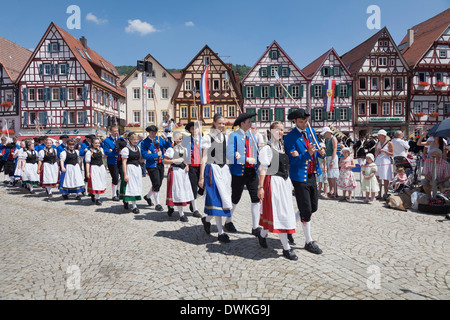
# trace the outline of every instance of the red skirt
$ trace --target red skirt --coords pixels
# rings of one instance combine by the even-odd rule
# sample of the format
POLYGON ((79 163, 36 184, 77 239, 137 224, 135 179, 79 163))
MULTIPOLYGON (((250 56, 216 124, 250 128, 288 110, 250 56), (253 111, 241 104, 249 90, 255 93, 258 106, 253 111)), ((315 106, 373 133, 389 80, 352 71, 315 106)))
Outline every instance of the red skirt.
POLYGON ((289 229, 291 230, 283 229, 274 229, 273 209, 272 200, 271 179, 271 175, 266 175, 264 182, 264 199, 262 202, 262 213, 260 217, 260 225, 264 230, 268 230, 272 233, 281 233, 294 234, 296 229, 289 229))

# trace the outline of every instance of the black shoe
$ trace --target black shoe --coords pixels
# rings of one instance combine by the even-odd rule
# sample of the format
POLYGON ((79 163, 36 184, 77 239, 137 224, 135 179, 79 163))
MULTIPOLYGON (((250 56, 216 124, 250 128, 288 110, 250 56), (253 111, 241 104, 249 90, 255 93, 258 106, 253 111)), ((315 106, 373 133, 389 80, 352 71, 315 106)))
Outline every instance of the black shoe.
POLYGON ((167 212, 169 217, 171 217, 174 212, 174 208, 170 207, 168 208, 168 212, 167 212))
POLYGON ((315 254, 321 254, 322 252, 322 251, 319 247, 315 242, 316 241, 312 241, 309 243, 305 244, 305 246, 304 248, 308 251, 315 254))
POLYGON ((124 209, 128 210, 129 208, 129 203, 124 201, 123 203, 124 205, 124 209))
POLYGON ((225 233, 224 233, 218 236, 219 243, 220 242, 225 243, 229 243, 230 241, 229 236, 225 233))
POLYGON ((180 217, 180 221, 184 222, 188 222, 188 218, 184 215, 180 217))
POLYGON ((35 194, 35 191, 33 189, 31 192, 30 190, 30 194, 35 194))
POLYGON ((69 196, 67 195, 62 195, 62 197, 64 200, 68 200, 69 198, 69 196))
POLYGON ((48 198, 53 198, 53 194, 48 194, 48 198))
POLYGON ((202 217, 204 218, 201 218, 202 224, 203 222, 204 229, 207 234, 210 234, 210 231, 211 223, 206 221, 206 217, 202 217))
POLYGON ((194 210, 193 217, 199 218, 203 217, 202 216, 198 210, 196 210, 195 212, 194 210))
POLYGON ((121 200, 116 196, 115 195, 112 199, 112 201, 113 201, 117 202, 121 200))
POLYGON ((151 200, 151 198, 149 198, 146 196, 144 196, 144 200, 146 200, 148 205, 151 206, 153 206, 153 204, 151 200))
POLYGON ((155 208, 156 211, 164 211, 163 207, 160 205, 156 205, 155 208))
POLYGON ((233 232, 231 233, 237 232, 237 230, 234 225, 233 222, 227 222, 229 223, 225 223, 224 228, 229 232, 233 232))
POLYGON ((283 256, 290 260, 296 261, 297 259, 298 261, 298 257, 295 254, 293 250, 294 249, 289 249, 291 250, 283 250, 283 256))
POLYGON ((254 234, 255 238, 256 236, 257 238, 260 233, 262 229, 262 228, 259 227, 255 229, 252 228, 252 232, 251 232, 253 236, 254 234))
POLYGON ((102 205, 102 202, 99 200, 95 200, 95 204, 98 206, 102 205))
POLYGON ((133 209, 132 212, 132 213, 137 214, 141 213, 140 212, 138 208, 137 207, 133 209))
POLYGON ((261 236, 261 235, 260 231, 257 235, 257 237, 259 241, 260 246, 263 248, 268 248, 267 241, 266 241, 267 239, 261 236))
POLYGON ((77 200, 81 200, 81 196, 77 195, 75 199, 77 200))
POLYGON ((295 245, 295 244, 292 234, 288 234, 288 240, 290 245, 295 245))

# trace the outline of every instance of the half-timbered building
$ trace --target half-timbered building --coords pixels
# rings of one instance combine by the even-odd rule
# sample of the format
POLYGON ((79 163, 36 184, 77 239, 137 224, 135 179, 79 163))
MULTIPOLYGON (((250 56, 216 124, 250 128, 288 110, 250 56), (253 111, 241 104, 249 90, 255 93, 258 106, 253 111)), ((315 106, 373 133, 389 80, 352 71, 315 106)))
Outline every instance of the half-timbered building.
POLYGON ((352 97, 353 83, 353 78, 334 49, 332 48, 303 69, 303 72, 310 80, 308 89, 310 93, 310 100, 309 100, 311 119, 311 124, 314 128, 319 129, 328 126, 332 126, 341 132, 351 136, 353 132, 353 101, 352 97), (334 81, 333 111, 328 112, 325 110, 326 104, 325 100, 327 99, 326 84, 326 80, 334 81))
POLYGON ((136 67, 121 81, 121 85, 126 88, 127 110, 127 124, 131 126, 138 125, 144 129, 148 125, 155 125, 160 127, 164 116, 167 114, 172 118, 174 115, 174 110, 172 102, 172 97, 178 85, 178 80, 149 53, 144 60, 152 63, 153 69, 151 73, 138 72, 136 67), (143 74, 147 79, 143 83, 143 74))
POLYGON ((252 113, 256 114, 255 121, 255 127, 259 130, 268 130, 272 121, 281 121, 284 125, 286 129, 292 128, 292 122, 287 120, 287 116, 292 109, 299 108, 308 108, 307 95, 308 79, 276 41, 273 41, 266 49, 263 54, 249 72, 243 79, 241 83, 243 96, 243 108, 246 113, 252 113))
POLYGON ((410 91, 409 94, 409 116, 410 133, 414 133, 417 136, 424 130, 428 129, 446 118, 450 116, 450 9, 447 10, 426 21, 415 26, 408 30, 407 34, 400 43, 399 48, 412 71, 409 80, 410 91))
POLYGON ((86 38, 77 39, 52 22, 37 46, 19 78, 19 88, 21 95, 21 136, 34 136, 38 134, 44 134, 50 136, 58 136, 62 133, 70 135, 78 135, 83 136, 91 134, 106 135, 107 127, 116 124, 120 124, 120 118, 125 116, 125 96, 118 82, 119 75, 114 65, 89 47, 86 38))
POLYGON ((392 38, 386 26, 367 40, 342 56, 341 59, 353 77, 354 125, 355 136, 373 134, 383 129, 389 132, 400 130, 407 132, 408 126, 407 103, 409 67, 392 38))
POLYGON ((237 76, 231 68, 231 64, 225 63, 222 60, 207 44, 205 46, 182 71, 178 84, 172 99, 175 113, 175 120, 177 123, 186 124, 191 121, 199 121, 208 126, 212 123, 214 115, 218 113, 223 115, 228 123, 232 123, 242 111, 242 97, 240 93, 237 76), (209 68, 209 76, 208 84, 209 90, 210 104, 201 104, 200 92, 201 80, 203 73, 208 66, 209 68))
POLYGON ((32 52, 4 38, 0 37, 0 120, 1 128, 6 130, 5 135, 10 134, 16 134, 20 128, 19 103, 20 99, 17 81, 20 73, 31 56, 32 52))

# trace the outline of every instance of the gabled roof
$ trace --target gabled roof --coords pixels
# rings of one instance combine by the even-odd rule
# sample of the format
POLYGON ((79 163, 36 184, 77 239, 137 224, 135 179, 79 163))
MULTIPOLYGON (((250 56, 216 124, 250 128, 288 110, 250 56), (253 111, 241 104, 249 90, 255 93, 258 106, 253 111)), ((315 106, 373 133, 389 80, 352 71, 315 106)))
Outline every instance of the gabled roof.
POLYGON ((328 57, 332 54, 338 59, 339 63, 343 65, 343 69, 350 75, 347 69, 347 67, 343 62, 337 53, 334 49, 335 48, 332 48, 326 52, 307 66, 302 70, 305 75, 310 78, 312 78, 321 68, 328 57))
POLYGON ((0 37, 0 64, 2 64, 12 82, 15 83, 26 64, 32 53, 31 51, 20 46, 4 38, 0 37))
POLYGON ((404 37, 399 46, 405 46, 401 51, 406 61, 410 67, 414 67, 429 50, 432 45, 450 26, 450 8, 441 13, 411 28, 414 30, 414 41, 410 48, 407 46, 408 34, 404 37))
POLYGON ((259 64, 261 60, 265 57, 274 45, 277 47, 288 60, 305 79, 307 79, 307 77, 304 73, 286 53, 278 43, 274 40, 266 49, 264 52, 244 78, 242 79, 241 83, 244 83, 247 78, 254 70, 259 64))
MULTIPOLYGON (((52 22, 33 53, 26 66, 27 68, 37 52, 41 47, 43 42, 46 38, 50 30, 55 27, 71 51, 92 81, 99 85, 112 91, 124 97, 125 96, 120 87, 119 78, 119 74, 116 69, 115 66, 95 51, 88 47, 84 47, 80 40, 75 38, 63 29, 52 22), (107 72, 117 78, 117 87, 115 87, 103 80, 101 78, 98 73, 94 69, 94 67, 107 72), (81 55, 80 51, 82 52, 83 56, 81 55)), ((20 76, 21 78, 26 69, 25 67, 20 76)))
MULTIPOLYGON (((168 71, 167 70, 164 66, 150 54, 149 54, 143 59, 145 60, 149 60, 150 58, 156 62, 162 69, 166 71, 166 73, 171 75, 175 80, 178 80, 174 75, 168 71)), ((130 73, 123 78, 120 83, 121 85, 125 85, 123 84, 137 71, 137 67, 138 66, 134 67, 130 73)))
POLYGON ((356 74, 361 68, 364 62, 375 45, 380 37, 385 33, 387 35, 394 47, 394 48, 398 54, 399 58, 408 70, 408 66, 402 55, 392 38, 387 28, 385 27, 368 39, 345 54, 341 58, 344 64, 352 75, 356 74))

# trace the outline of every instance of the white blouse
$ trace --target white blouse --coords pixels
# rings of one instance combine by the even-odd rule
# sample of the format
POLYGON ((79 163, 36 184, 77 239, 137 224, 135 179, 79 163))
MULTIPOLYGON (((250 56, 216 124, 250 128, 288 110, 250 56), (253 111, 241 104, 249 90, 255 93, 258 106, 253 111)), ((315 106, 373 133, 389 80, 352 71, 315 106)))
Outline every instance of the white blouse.
POLYGON ((120 153, 122 158, 124 159, 128 159, 129 155, 129 149, 130 147, 133 151, 137 151, 141 152, 140 148, 136 146, 137 147, 132 147, 129 145, 126 146, 128 147, 123 148, 120 153))
POLYGON ((38 156, 39 161, 43 161, 45 156, 45 151, 47 150, 50 152, 48 153, 53 153, 53 151, 56 155, 56 150, 52 148, 49 149, 49 150, 46 148, 45 148, 39 152, 39 158, 38 156))
MULTIPOLYGON (((65 150, 61 152, 60 155, 60 160, 64 162, 66 160, 67 156, 67 151, 65 150)), ((78 150, 74 150, 77 155, 78 159, 77 161, 81 160, 79 158, 79 152, 78 150)))
POLYGON ((284 153, 283 147, 279 141, 272 141, 270 140, 268 144, 261 149, 259 155, 258 159, 260 163, 260 167, 263 169, 267 170, 271 163, 273 158, 273 149, 281 153, 284 153))
MULTIPOLYGON (((86 163, 90 163, 91 162, 92 154, 91 150, 89 148, 85 155, 85 161, 86 163)), ((105 158, 105 155, 102 148, 100 146, 99 150, 100 150, 102 154, 102 158, 105 158)))
POLYGON ((224 138, 227 143, 228 136, 225 135, 221 132, 213 129, 209 134, 204 136, 202 139, 202 144, 201 148, 203 149, 207 149, 211 148, 212 141, 211 139, 211 135, 217 142, 222 143, 224 138))

